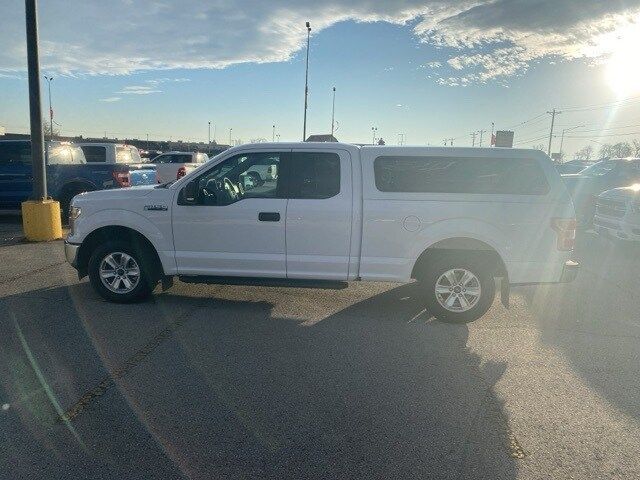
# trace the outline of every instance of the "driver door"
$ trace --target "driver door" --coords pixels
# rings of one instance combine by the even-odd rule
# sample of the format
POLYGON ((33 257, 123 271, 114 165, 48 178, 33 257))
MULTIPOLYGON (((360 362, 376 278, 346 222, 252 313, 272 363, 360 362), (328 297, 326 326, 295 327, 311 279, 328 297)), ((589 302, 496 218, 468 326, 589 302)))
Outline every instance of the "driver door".
POLYGON ((200 275, 286 278, 285 222, 287 201, 277 172, 281 161, 289 153, 275 150, 243 153, 226 159, 207 169, 196 178, 197 193, 194 199, 185 199, 184 189, 178 193, 172 212, 175 252, 178 273, 182 275, 200 275))

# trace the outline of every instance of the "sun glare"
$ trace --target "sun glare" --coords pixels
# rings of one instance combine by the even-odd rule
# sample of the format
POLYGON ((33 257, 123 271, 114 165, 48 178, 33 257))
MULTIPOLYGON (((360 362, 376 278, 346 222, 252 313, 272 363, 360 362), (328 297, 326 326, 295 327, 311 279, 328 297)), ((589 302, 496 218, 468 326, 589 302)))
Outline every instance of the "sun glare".
POLYGON ((607 84, 619 98, 626 97, 640 92, 640 56, 638 50, 640 43, 640 26, 634 25, 635 28, 626 31, 622 36, 618 37, 614 43, 611 56, 607 62, 605 72, 607 84))

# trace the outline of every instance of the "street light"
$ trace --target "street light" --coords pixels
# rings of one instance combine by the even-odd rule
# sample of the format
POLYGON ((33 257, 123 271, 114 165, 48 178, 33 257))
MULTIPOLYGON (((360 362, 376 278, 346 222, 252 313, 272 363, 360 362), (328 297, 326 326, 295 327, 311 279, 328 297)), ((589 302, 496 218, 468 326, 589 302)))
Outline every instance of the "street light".
POLYGON ((232 128, 230 128, 229 131, 229 145, 232 146, 232 128))
POLYGON ((564 136, 565 132, 573 130, 579 128, 585 127, 585 125, 578 125, 580 126, 576 126, 568 128, 562 130, 560 147, 559 151, 562 156, 562 152, 564 136))
POLYGON ((276 127, 275 123, 272 127, 272 142, 275 142, 275 134, 276 127))
POLYGON ((211 121, 209 121, 208 124, 208 141, 209 147, 211 144, 211 121))
POLYGON ((49 77, 45 75, 44 78, 47 80, 48 84, 49 107, 50 127, 50 141, 53 141, 53 111, 52 107, 51 86, 51 82, 53 81, 53 77, 49 77))
POLYGON ((334 85, 333 90, 333 94, 332 111, 331 130, 331 135, 333 138, 334 133, 335 121, 335 100, 336 92, 336 88, 334 85))
POLYGON ((306 21, 307 35, 307 43, 306 60, 305 83, 305 96, 304 109, 303 132, 303 143, 306 139, 306 130, 307 118, 308 96, 308 81, 309 59, 310 30, 311 32, 310 22, 306 21))
POLYGON ((372 145, 375 145, 375 140, 378 128, 376 127, 372 127, 372 145))

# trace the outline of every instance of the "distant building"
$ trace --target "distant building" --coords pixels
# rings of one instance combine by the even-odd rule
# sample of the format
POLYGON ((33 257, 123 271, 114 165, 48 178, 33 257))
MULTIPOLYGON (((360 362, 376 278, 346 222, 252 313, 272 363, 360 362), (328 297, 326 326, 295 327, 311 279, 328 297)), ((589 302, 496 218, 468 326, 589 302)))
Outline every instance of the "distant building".
POLYGON ((338 140, 333 135, 329 134, 322 134, 318 135, 311 135, 307 138, 306 142, 338 142, 338 140))

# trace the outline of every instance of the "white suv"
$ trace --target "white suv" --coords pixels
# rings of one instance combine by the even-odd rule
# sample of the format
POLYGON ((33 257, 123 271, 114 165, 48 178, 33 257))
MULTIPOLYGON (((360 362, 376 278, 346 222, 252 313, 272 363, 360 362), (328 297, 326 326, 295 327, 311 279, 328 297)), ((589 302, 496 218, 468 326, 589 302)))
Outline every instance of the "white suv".
POLYGON ((494 277, 502 277, 502 302, 508 305, 509 285, 570 281, 579 267, 571 259, 576 227, 572 202, 550 159, 538 150, 404 147, 364 147, 335 143, 247 144, 224 152, 205 166, 172 183, 149 188, 103 191, 80 195, 73 200, 71 231, 66 242, 66 257, 82 277, 88 274, 95 290, 110 301, 129 302, 148 296, 161 279, 166 287, 174 276, 191 283, 215 283, 279 279, 293 285, 307 281, 350 281, 421 282, 429 312, 443 321, 468 322, 483 316, 496 296, 494 277), (254 183, 250 177, 257 171, 278 172, 254 183))

